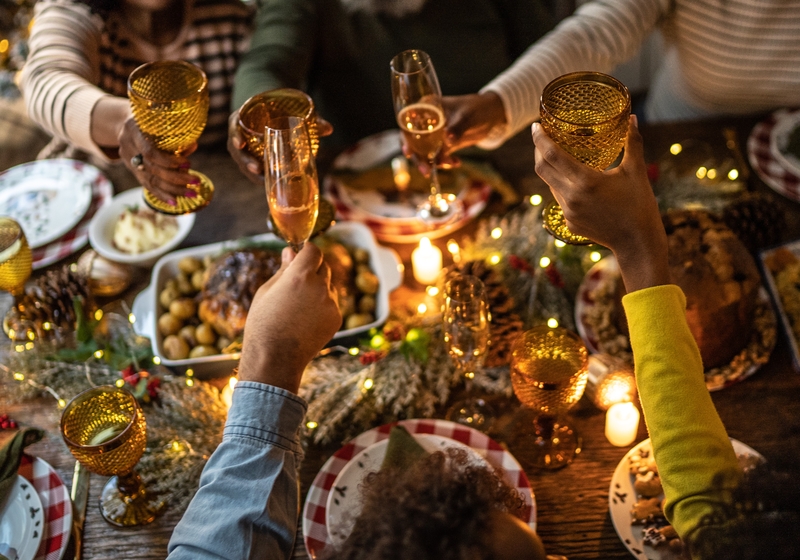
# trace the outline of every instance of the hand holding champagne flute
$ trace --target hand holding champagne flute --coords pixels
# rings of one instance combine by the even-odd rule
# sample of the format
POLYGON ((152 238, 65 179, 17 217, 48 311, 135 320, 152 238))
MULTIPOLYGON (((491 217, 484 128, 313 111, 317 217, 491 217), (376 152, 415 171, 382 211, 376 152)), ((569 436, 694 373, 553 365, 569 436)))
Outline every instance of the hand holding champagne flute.
POLYGON ((279 235, 289 243, 295 252, 299 252, 312 234, 319 210, 319 193, 318 180, 312 146, 304 119, 296 117, 279 117, 268 122, 265 128, 265 175, 266 191, 271 217, 279 235))
POLYGON ((395 56, 390 63, 392 78, 392 90, 397 121, 407 146, 417 157, 428 163, 431 171, 431 192, 427 199, 418 209, 418 215, 422 220, 434 223, 446 223, 459 218, 463 212, 463 206, 455 197, 442 195, 437 175, 436 160, 444 144, 445 132, 445 118, 442 106, 442 94, 433 64, 428 54, 419 50, 406 50, 395 56))

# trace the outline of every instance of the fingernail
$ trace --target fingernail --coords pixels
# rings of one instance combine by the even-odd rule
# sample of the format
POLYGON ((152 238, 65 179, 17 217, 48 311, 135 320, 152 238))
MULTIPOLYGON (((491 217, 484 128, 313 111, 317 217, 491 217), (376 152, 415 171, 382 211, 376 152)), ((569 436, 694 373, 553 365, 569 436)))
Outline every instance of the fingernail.
POLYGON ((201 180, 197 177, 193 177, 189 180, 189 184, 196 185, 200 184, 201 182, 201 180))
POLYGON ((631 116, 634 127, 638 128, 638 118, 636 114, 631 114, 631 116))
POLYGON ((253 163, 249 163, 247 166, 248 171, 250 171, 252 173, 256 174, 260 171, 259 170, 257 165, 253 163))
POLYGON ((532 134, 537 134, 539 130, 541 125, 537 122, 534 122, 531 128, 532 134))
POLYGON ((195 198, 198 196, 197 192, 194 191, 190 189, 188 190, 186 190, 184 194, 185 197, 194 199, 195 198))
POLYGON ((189 169, 191 164, 189 162, 185 162, 185 163, 180 164, 179 169, 189 169))
POLYGON ((177 206, 177 204, 175 200, 173 199, 168 199, 167 202, 170 206, 177 206))

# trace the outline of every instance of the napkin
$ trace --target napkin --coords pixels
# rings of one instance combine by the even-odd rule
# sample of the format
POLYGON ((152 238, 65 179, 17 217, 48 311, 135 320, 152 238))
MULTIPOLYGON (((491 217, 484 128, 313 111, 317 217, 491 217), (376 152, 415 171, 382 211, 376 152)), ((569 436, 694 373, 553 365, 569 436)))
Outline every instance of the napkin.
POLYGON ((25 428, 18 432, 0 448, 0 508, 4 504, 14 484, 24 448, 33 443, 38 442, 45 434, 40 430, 32 428, 25 428))
POLYGON ((387 448, 381 468, 396 468, 402 470, 409 468, 414 462, 429 454, 404 427, 398 425, 393 427, 390 432, 389 442, 387 448))

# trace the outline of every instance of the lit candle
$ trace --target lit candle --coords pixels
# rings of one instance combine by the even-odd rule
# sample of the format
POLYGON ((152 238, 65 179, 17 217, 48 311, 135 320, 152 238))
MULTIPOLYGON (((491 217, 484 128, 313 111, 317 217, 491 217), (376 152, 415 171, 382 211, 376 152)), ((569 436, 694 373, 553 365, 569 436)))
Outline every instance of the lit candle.
POLYGON ((236 377, 230 377, 229 381, 221 391, 221 398, 226 407, 226 408, 230 409, 232 405, 233 391, 235 386, 238 381, 236 377))
POLYGON ((609 408, 606 416, 605 435, 611 444, 620 447, 626 447, 635 441, 637 435, 640 417, 640 413, 636 407, 632 402, 624 402, 615 404, 609 408))
POLYGON ((412 269, 414 277, 419 283, 427 285, 435 283, 442 269, 442 253, 440 249, 432 245, 428 237, 423 237, 420 241, 419 245, 412 253, 412 269))

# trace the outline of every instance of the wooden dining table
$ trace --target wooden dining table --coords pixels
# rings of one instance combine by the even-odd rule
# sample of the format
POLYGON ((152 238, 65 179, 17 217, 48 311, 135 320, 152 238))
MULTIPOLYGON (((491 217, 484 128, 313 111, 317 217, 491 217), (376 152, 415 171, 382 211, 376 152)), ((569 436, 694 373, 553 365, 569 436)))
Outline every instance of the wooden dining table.
MULTIPOLYGON (((531 429, 531 425, 519 411, 520 404, 513 397, 497 408, 504 411, 491 435, 505 444, 525 469, 534 492, 538 514, 538 531, 548 552, 573 559, 622 559, 631 557, 615 531, 609 514, 608 497, 611 474, 629 449, 612 446, 604 435, 605 414, 585 398, 570 412, 571 423, 582 437, 582 451, 571 465, 556 471, 536 470, 515 437, 531 429)), ((750 378, 712 394, 713 401, 731 436, 751 446, 779 467, 793 469, 800 461, 800 374, 793 369, 787 341, 781 332, 769 362, 750 378)), ((266 232, 267 205, 263 188, 252 184, 243 176, 224 149, 192 155, 193 166, 208 175, 217 187, 214 203, 197 214, 197 222, 182 246, 192 246, 266 232)), ((118 529, 103 521, 97 504, 104 477, 92 476, 84 539, 84 559, 147 560, 165 557, 171 533, 182 513, 168 509, 150 525, 128 529, 118 529)), ((60 411, 46 398, 11 404, 0 385, 0 413, 7 413, 20 423, 45 429, 46 438, 28 449, 49 462, 69 486, 75 461, 62 441, 58 428, 60 411)), ((656 161, 675 142, 687 139, 705 140, 720 154, 727 149, 723 129, 735 129, 741 150, 758 118, 735 118, 642 127, 647 161, 656 161)), ((547 200, 550 191, 534 172, 533 149, 529 134, 525 131, 486 157, 520 195, 542 194, 547 200)), ((302 497, 323 464, 342 442, 324 447, 308 446, 301 472, 302 497)), ((392 305, 402 305, 404 300, 422 289, 412 278, 409 264, 412 245, 393 245, 407 266, 404 284, 392 296, 392 305)), ((784 240, 800 238, 800 205, 776 195, 776 203, 788 216, 784 240)), ((140 271, 130 289, 121 296, 129 302, 149 281, 149 271, 140 271)), ((492 198, 484 215, 507 211, 499 197, 492 198)), ((753 172, 748 182, 753 190, 765 192, 769 190, 753 172)), ((470 235, 474 228, 473 224, 452 235, 457 238, 470 235)), ((323 172, 332 159, 323 150, 320 167, 323 172)), ((644 422, 640 424, 637 442, 647 437, 644 422)))

